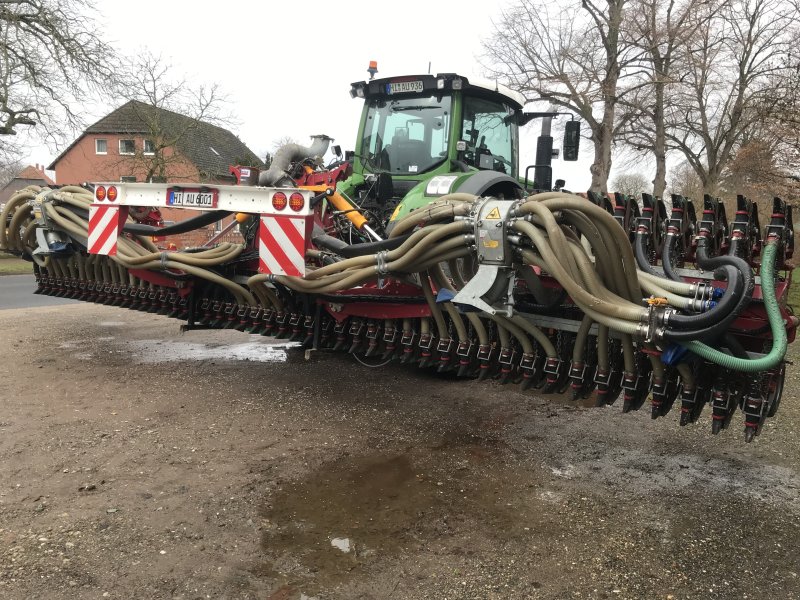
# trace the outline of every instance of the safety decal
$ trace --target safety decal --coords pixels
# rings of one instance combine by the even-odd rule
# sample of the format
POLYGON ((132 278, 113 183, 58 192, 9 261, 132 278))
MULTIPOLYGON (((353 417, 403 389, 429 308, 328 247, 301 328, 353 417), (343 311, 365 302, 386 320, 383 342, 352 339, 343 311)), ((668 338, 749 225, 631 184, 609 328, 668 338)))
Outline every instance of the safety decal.
POLYGON ((266 274, 296 276, 305 276, 306 225, 308 221, 306 217, 298 217, 262 215, 259 236, 259 271, 266 274))
POLYGON ((118 237, 127 218, 128 212, 128 206, 122 206, 92 204, 90 208, 88 235, 88 253, 93 254, 115 256, 117 252, 118 237))

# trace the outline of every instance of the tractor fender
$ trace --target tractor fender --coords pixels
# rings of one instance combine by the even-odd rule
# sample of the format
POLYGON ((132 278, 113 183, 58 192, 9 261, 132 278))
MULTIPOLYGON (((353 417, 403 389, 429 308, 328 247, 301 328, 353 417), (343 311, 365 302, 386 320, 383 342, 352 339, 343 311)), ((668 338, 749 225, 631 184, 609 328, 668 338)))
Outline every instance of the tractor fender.
POLYGON ((468 178, 454 191, 472 194, 482 196, 491 190, 492 195, 503 194, 507 199, 523 197, 524 193, 522 187, 518 181, 508 175, 492 171, 479 171, 468 178))

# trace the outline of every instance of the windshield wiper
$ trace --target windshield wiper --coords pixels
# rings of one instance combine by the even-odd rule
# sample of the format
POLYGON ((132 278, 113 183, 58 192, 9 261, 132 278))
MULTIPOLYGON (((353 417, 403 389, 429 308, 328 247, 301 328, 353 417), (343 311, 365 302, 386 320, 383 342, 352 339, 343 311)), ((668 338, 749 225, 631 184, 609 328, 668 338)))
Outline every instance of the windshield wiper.
POLYGON ((437 109, 441 107, 439 106, 418 105, 420 106, 403 106, 393 107, 390 109, 394 112, 406 111, 411 110, 416 110, 437 109))

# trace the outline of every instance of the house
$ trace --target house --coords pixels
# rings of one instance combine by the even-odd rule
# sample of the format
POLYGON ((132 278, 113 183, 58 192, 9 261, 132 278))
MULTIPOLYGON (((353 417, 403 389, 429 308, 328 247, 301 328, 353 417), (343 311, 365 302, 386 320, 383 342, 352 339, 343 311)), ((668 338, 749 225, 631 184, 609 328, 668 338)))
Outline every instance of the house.
POLYGON ((11 197, 14 193, 30 185, 35 185, 40 187, 51 186, 56 184, 45 174, 43 165, 36 164, 35 166, 27 166, 0 190, 0 206, 4 205, 11 197))
MULTIPOLYGON (((136 101, 129 101, 92 125, 56 158, 48 168, 55 170, 58 185, 78 184, 84 182, 135 182, 158 181, 168 183, 197 182, 227 184, 235 184, 228 167, 236 164, 263 167, 263 162, 233 133, 221 127, 170 111, 136 101)), ((226 222, 169 239, 181 246, 205 244, 226 222)), ((178 221, 192 215, 188 212, 176 209, 161 209, 164 221, 178 221)), ((231 234, 224 241, 241 241, 239 234, 231 234)))

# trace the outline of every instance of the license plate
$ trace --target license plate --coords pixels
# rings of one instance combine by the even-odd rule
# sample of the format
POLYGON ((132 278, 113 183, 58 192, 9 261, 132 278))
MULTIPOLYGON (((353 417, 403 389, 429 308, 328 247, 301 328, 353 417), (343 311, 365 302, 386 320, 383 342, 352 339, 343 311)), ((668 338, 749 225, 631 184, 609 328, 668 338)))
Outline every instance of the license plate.
POLYGON ((423 91, 423 82, 418 80, 413 81, 395 82, 387 84, 387 94, 408 93, 417 93, 423 91))
POLYGON ((186 207, 208 209, 213 209, 217 207, 218 203, 218 190, 209 188, 207 189, 190 189, 168 190, 167 195, 167 205, 172 206, 186 207))

